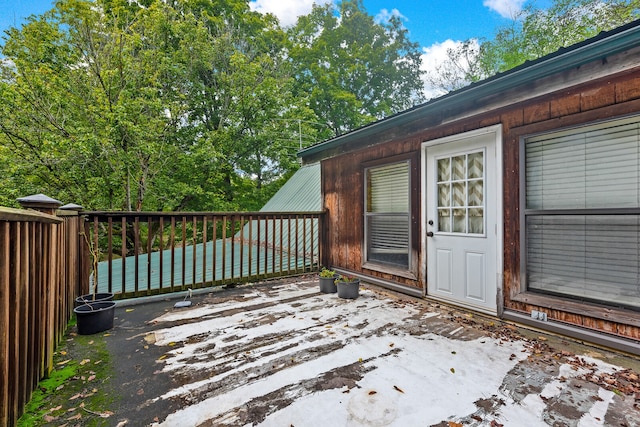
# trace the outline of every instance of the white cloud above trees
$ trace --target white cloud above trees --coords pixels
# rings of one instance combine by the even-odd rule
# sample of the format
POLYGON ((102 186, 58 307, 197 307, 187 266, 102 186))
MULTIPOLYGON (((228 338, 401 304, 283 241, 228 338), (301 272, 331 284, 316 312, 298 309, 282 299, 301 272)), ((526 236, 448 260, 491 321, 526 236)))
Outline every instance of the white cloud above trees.
POLYGON ((288 27, 295 24, 299 16, 306 15, 310 13, 314 4, 323 5, 329 3, 333 3, 333 0, 255 0, 250 2, 251 10, 265 14, 266 13, 270 13, 274 15, 279 19, 280 23, 283 27, 288 27))
POLYGON ((526 0, 484 0, 483 5, 496 12, 505 18, 513 19, 518 15, 522 8, 526 0))

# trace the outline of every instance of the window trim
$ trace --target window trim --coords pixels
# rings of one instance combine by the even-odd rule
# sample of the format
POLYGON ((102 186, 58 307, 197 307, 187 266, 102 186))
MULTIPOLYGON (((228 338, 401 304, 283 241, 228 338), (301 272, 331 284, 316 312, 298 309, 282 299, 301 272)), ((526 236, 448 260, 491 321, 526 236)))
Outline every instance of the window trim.
MULTIPOLYGON (((627 114, 607 119, 583 122, 578 124, 554 128, 548 128, 541 131, 522 134, 519 138, 519 158, 518 162, 519 174, 519 221, 520 255, 519 259, 520 285, 519 293, 511 297, 511 301, 532 303, 536 301, 544 302, 550 309, 549 300, 564 300, 578 306, 584 305, 604 308, 604 309, 624 312, 628 310, 635 312, 639 310, 637 307, 623 306, 610 302, 562 294, 552 293, 533 289, 529 289, 527 269, 528 258, 527 243, 527 229, 526 224, 527 216, 544 215, 617 215, 640 214, 640 208, 595 208, 573 209, 527 209, 526 178, 526 150, 527 140, 534 137, 558 133, 585 130, 591 127, 605 125, 632 119, 640 121, 640 114, 627 114)), ((591 316, 601 318, 596 313, 591 316)))
POLYGON ((416 183, 415 173, 416 161, 414 153, 398 155, 361 163, 364 193, 363 193, 362 250, 362 268, 382 273, 390 274, 401 277, 413 280, 417 280, 417 276, 415 272, 415 266, 417 262, 414 247, 414 241, 418 232, 415 228, 415 218, 416 196, 414 187, 416 183), (407 187, 409 201, 407 214, 408 224, 408 255, 407 268, 394 264, 368 260, 368 218, 369 216, 367 202, 368 192, 367 173, 370 169, 392 165, 405 162, 408 166, 408 189, 407 187))

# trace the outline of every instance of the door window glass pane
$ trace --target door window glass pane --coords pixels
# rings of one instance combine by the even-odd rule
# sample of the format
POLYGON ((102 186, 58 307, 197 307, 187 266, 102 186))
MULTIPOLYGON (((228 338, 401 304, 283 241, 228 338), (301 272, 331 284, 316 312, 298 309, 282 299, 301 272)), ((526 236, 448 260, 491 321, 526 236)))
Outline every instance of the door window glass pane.
POLYGON ((479 151, 460 155, 437 159, 438 221, 437 228, 439 232, 449 232, 469 234, 484 234, 484 151, 479 151))

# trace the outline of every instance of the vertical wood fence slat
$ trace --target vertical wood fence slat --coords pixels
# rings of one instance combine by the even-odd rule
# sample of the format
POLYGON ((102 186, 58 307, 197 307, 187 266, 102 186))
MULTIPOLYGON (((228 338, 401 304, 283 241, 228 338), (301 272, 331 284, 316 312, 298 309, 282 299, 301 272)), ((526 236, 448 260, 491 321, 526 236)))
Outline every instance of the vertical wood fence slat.
MULTIPOLYGON (((192 222, 192 272, 191 277, 193 282, 195 283, 197 276, 197 272, 196 268, 197 266, 196 262, 197 258, 197 230, 198 226, 197 221, 197 217, 193 215, 192 222)), ((184 285, 187 283, 183 283, 183 287, 184 285)))
POLYGON ((181 280, 181 288, 183 288, 186 282, 186 239, 187 241, 186 232, 187 234, 186 228, 186 224, 187 220, 186 216, 182 216, 181 222, 182 228, 181 226, 182 233, 181 237, 182 247, 182 266, 181 273, 182 271, 181 280))
POLYGON ((151 279, 152 275, 152 262, 151 258, 152 252, 152 243, 153 237, 152 231, 153 225, 152 218, 148 216, 147 221, 147 252, 146 250, 147 256, 146 258, 147 262, 147 291, 151 291, 152 287, 151 279))
POLYGON ((164 269, 163 271, 164 263, 163 255, 164 251, 163 243, 164 227, 164 218, 160 216, 159 221, 159 275, 158 286, 162 289, 164 282, 164 275, 163 277, 164 269))
POLYGON ((176 224, 175 217, 171 217, 171 230, 170 234, 171 250, 171 281, 170 288, 172 292, 174 290, 175 278, 175 232, 176 224))
POLYGON ((127 281, 126 272, 126 260, 128 251, 127 250, 127 234, 126 236, 127 225, 126 218, 122 216, 121 223, 121 240, 122 238, 121 247, 121 263, 122 267, 121 276, 121 283, 120 292, 124 292, 126 285, 127 281))
POLYGON ((202 252, 202 282, 204 285, 207 281, 206 273, 207 271, 207 226, 208 228, 207 221, 207 216, 203 216, 202 221, 202 247, 203 251, 202 252))
POLYGON ((134 234, 134 287, 136 295, 139 291, 139 265, 140 243, 140 236, 139 217, 136 216, 134 220, 133 226, 134 234))
POLYGON ((243 230, 244 222, 244 217, 242 214, 240 217, 239 228, 238 228, 240 232, 240 253, 239 255, 240 259, 238 265, 239 263, 239 278, 244 277, 243 272, 244 274, 244 268, 243 270, 244 262, 244 234, 243 230))
POLYGON ((212 220, 212 240, 213 244, 212 259, 212 279, 214 283, 217 281, 217 265, 216 263, 217 259, 216 257, 218 252, 217 249, 217 217, 213 215, 212 220))
POLYGON ((231 274, 230 276, 232 279, 236 277, 235 272, 235 265, 236 267, 235 260, 235 224, 236 220, 234 216, 233 215, 230 219, 231 225, 230 242, 231 240, 231 251, 230 249, 231 254, 230 267, 231 274))
POLYGON ((248 245, 249 249, 248 260, 248 276, 252 278, 252 264, 253 256, 252 258, 253 252, 253 223, 254 223, 252 215, 249 215, 248 224, 249 228, 248 233, 248 245))
POLYGON ((66 220, 29 210, 0 209, 0 426, 15 426, 40 379, 48 375, 53 368, 53 353, 66 328, 71 315, 71 306, 69 302, 80 288, 78 278, 79 218, 70 214, 66 220))
MULTIPOLYGON (((9 331, 10 301, 9 295, 11 278, 10 267, 10 252, 11 244, 10 235, 12 223, 4 221, 0 223, 0 331, 9 331)), ((10 359, 9 354, 10 338, 8 333, 0 333, 0 425, 9 425, 9 404, 10 400, 9 389, 9 377, 10 359)))
POLYGON ((222 243, 221 247, 222 255, 222 280, 224 284, 224 282, 226 278, 226 240, 227 218, 225 215, 222 220, 222 243))
POLYGON ((113 271, 112 267, 113 257, 113 221, 111 217, 108 220, 108 248, 107 255, 109 263, 110 268, 108 270, 108 291, 113 293, 113 271))

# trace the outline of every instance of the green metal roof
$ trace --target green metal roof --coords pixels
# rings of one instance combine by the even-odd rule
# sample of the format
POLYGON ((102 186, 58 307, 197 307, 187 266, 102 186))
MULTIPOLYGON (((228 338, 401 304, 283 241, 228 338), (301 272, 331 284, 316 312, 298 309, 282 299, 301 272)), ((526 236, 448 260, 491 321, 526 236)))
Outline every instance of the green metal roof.
POLYGON ((468 110, 470 105, 476 105, 474 101, 489 95, 493 95, 513 89, 523 84, 575 68, 596 60, 604 60, 608 56, 640 46, 640 19, 607 32, 603 32, 592 38, 557 51, 533 61, 529 61, 511 70, 491 77, 394 115, 299 151, 298 155, 303 158, 329 150, 357 138, 365 138, 447 109, 457 108, 461 110, 468 110))
POLYGON ((305 212, 320 211, 322 207, 321 198, 321 184, 320 163, 316 163, 303 166, 298 170, 260 210, 262 212, 305 212))

